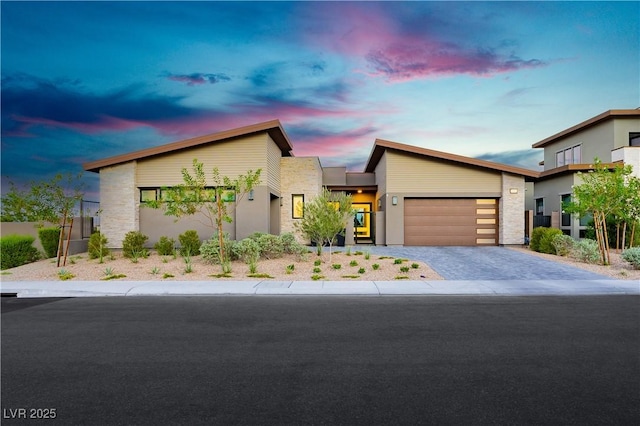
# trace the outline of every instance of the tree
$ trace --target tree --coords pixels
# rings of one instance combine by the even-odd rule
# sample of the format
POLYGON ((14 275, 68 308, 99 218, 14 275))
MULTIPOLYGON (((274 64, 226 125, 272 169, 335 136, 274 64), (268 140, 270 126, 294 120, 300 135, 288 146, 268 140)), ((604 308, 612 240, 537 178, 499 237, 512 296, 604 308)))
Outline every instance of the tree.
POLYGON ((68 174, 57 174, 51 181, 30 182, 28 190, 21 190, 12 182, 10 182, 10 190, 2 199, 1 222, 47 222, 58 223, 72 212, 77 202, 81 200, 83 195, 84 184, 81 180, 81 173, 75 176, 68 174))
POLYGON ((148 202, 147 206, 154 208, 164 208, 166 215, 175 217, 176 221, 181 217, 199 214, 205 218, 199 222, 217 231, 219 242, 219 254, 221 260, 226 259, 223 226, 225 222, 232 223, 231 214, 243 197, 260 183, 261 168, 254 172, 250 169, 246 175, 241 175, 234 179, 225 176, 221 176, 217 168, 213 168, 211 186, 207 182, 203 164, 194 159, 191 173, 186 167, 182 169, 183 184, 168 188, 163 188, 163 200, 148 202))
POLYGON ((322 246, 326 244, 329 245, 329 260, 331 263, 331 253, 332 247, 338 235, 344 235, 345 229, 348 222, 353 216, 352 201, 352 197, 342 192, 332 192, 323 187, 321 193, 303 207, 303 218, 296 225, 303 235, 316 243, 318 247, 318 254, 320 254, 322 246))
POLYGON ((631 166, 622 166, 616 165, 612 170, 596 158, 593 171, 586 173, 578 173, 582 178, 583 183, 573 187, 572 201, 563 205, 563 209, 568 213, 576 214, 582 217, 591 213, 593 217, 595 234, 603 264, 609 264, 610 259, 609 250, 609 240, 607 230, 607 219, 619 220, 618 225, 622 224, 625 231, 628 222, 634 225, 638 218, 638 207, 640 195, 638 191, 640 184, 637 177, 631 176, 632 170, 631 166))

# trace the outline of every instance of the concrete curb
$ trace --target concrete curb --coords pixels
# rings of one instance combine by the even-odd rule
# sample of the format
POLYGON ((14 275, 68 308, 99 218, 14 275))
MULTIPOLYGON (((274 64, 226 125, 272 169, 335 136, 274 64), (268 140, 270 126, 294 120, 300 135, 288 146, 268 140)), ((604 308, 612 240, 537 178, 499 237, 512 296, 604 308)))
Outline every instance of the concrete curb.
POLYGON ((490 296, 565 295, 640 295, 640 282, 617 280, 588 280, 580 281, 558 280, 479 280, 477 281, 107 281, 72 281, 66 282, 38 281, 4 282, 0 283, 0 289, 3 294, 17 294, 17 297, 103 297, 126 296, 209 296, 232 295, 257 296, 266 295, 356 295, 379 296, 410 295, 459 295, 490 296))

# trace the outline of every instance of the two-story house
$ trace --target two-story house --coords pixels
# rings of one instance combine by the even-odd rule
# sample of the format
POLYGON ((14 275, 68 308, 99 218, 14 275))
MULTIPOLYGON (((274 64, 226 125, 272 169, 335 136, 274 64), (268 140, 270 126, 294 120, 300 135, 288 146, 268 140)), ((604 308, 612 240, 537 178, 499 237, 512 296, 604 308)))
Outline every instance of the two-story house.
POLYGON ((576 238, 583 237, 589 217, 577 218, 562 211, 562 203, 570 201, 573 186, 581 184, 580 172, 587 172, 593 169, 593 162, 596 157, 606 164, 622 163, 632 165, 635 175, 640 176, 640 109, 630 110, 610 110, 596 116, 533 144, 533 148, 544 148, 544 168, 534 185, 534 196, 536 223, 561 229, 566 234, 576 238))

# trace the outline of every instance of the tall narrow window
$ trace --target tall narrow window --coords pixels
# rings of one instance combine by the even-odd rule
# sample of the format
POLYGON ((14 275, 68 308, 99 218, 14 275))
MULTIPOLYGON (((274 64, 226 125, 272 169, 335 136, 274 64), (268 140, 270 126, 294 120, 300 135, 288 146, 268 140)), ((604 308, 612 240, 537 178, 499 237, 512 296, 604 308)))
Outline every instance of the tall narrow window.
POLYGON ((573 163, 575 164, 579 164, 582 162, 581 155, 581 145, 576 145, 578 146, 573 147, 573 163))
POLYGON ((536 215, 544 215, 544 207, 543 198, 539 198, 535 200, 536 210, 536 215))
POLYGON ((303 218, 304 210, 304 194, 292 194, 292 219, 299 219, 303 218))
POLYGON ((571 226, 571 214, 567 213, 565 213, 564 206, 571 201, 571 195, 567 194, 568 195, 562 195, 561 200, 562 211, 561 224, 563 227, 567 227, 571 226))

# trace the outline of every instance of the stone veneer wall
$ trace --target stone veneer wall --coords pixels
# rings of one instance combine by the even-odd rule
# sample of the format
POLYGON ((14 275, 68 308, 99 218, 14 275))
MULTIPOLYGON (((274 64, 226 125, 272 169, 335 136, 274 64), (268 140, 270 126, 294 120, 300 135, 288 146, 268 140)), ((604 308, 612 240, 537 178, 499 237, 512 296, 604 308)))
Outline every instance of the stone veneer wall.
POLYGON ((303 243, 310 243, 306 241, 296 232, 295 225, 298 220, 292 218, 292 194, 303 194, 305 203, 309 201, 320 193, 322 188, 322 168, 318 157, 282 157, 280 164, 280 172, 282 201, 281 212, 281 233, 293 232, 298 236, 298 240, 303 243))
POLYGON ((139 195, 136 186, 136 162, 133 161, 111 167, 105 167, 100 170, 100 205, 102 209, 100 227, 102 233, 108 238, 108 247, 115 248, 121 248, 124 237, 127 232, 139 230, 139 195))
POLYGON ((525 219, 524 215, 525 199, 525 182, 523 177, 504 173, 502 175, 502 195, 499 206, 499 228, 500 232, 499 241, 499 245, 519 245, 524 243, 525 219), (517 189, 517 193, 513 194, 509 191, 512 189, 517 189))

